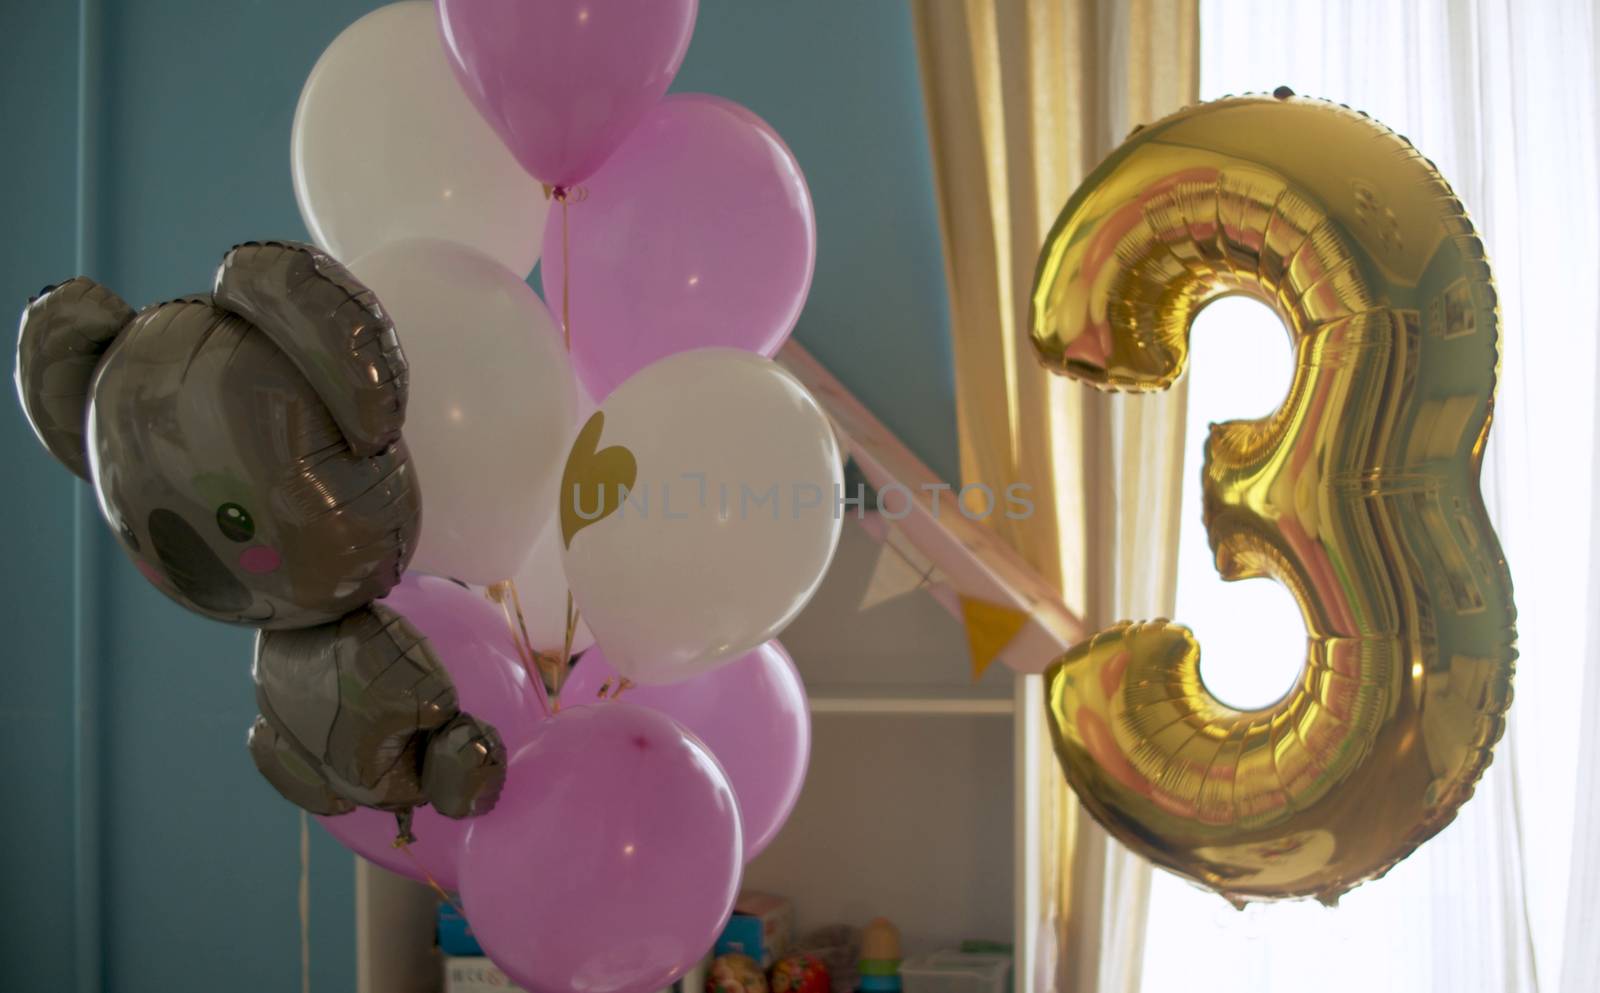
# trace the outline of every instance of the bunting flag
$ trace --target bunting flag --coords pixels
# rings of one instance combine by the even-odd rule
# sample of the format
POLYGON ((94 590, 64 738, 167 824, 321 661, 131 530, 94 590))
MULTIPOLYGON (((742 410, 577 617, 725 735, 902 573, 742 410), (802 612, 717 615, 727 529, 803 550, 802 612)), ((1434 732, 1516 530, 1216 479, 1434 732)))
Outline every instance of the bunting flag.
POLYGON ((917 591, 929 594, 964 625, 974 681, 979 679, 1013 641, 1030 619, 1024 611, 963 593, 937 565, 915 545, 905 533, 878 514, 867 514, 877 526, 865 529, 879 547, 878 557, 857 609, 865 611, 917 591))
POLYGON ((866 611, 907 595, 920 591, 932 596, 948 613, 962 621, 966 633, 974 681, 979 679, 1013 642, 1029 620, 1029 615, 1021 609, 994 603, 970 590, 965 590, 914 543, 913 538, 880 513, 868 512, 859 520, 865 531, 878 546, 878 556, 858 606, 859 610, 866 611))
POLYGON ((888 525, 881 535, 871 534, 879 544, 879 554, 859 606, 860 610, 864 611, 913 592, 942 579, 933 563, 905 538, 901 532, 888 525))
POLYGON ((960 595, 961 614, 965 625, 974 680, 978 679, 1017 635, 1029 620, 1028 615, 1015 609, 960 595))
POLYGON ((974 680, 998 660, 1021 673, 1039 673, 1086 633, 1082 622, 1064 605, 1058 591, 1038 574, 981 519, 963 513, 951 486, 937 477, 792 338, 781 350, 777 359, 811 391, 828 415, 847 458, 843 491, 835 497, 852 501, 841 508, 844 517, 855 519, 881 550, 858 608, 865 611, 918 591, 925 592, 965 626, 974 680), (891 499, 879 501, 891 489, 901 491, 891 499))

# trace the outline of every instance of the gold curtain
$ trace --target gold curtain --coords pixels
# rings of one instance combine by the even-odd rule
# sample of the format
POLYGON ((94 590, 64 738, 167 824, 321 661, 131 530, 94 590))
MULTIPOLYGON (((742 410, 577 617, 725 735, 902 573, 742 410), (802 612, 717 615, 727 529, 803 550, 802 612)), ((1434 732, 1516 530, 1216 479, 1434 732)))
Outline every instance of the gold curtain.
MULTIPOLYGON (((1124 617, 1170 616, 1174 598, 1185 392, 1183 383, 1165 395, 1108 397, 1045 372, 1033 357, 1025 323, 1035 259, 1051 223, 1077 184, 1135 125, 1155 119, 1196 100, 1198 84, 1197 0, 912 0, 935 171, 951 305, 963 481, 1031 485, 1037 511, 1027 520, 995 520, 995 526, 1045 576, 1057 580, 1068 605, 1095 628, 1124 617)), ((1025 923, 1036 936, 1032 976, 1017 975, 1017 988, 1032 993, 1134 993, 1138 986, 1149 868, 1112 841, 1081 811, 1054 762, 1042 713, 1026 722, 1036 781, 1017 785, 1037 790, 1032 837, 1038 837, 1037 921, 1025 923)))

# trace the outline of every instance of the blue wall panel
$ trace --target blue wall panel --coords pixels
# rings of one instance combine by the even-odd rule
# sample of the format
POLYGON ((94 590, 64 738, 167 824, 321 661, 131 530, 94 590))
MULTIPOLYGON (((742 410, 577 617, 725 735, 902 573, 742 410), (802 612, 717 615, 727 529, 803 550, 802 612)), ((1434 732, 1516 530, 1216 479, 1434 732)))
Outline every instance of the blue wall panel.
MULTIPOLYGON (((6 812, 0 818, 0 859, 4 859, 4 900, 0 904, 0 989, 49 989, 73 978, 76 886, 74 675, 74 517, 79 484, 44 452, 13 405, 0 414, 0 448, 5 466, 0 487, 3 552, 0 567, 0 781, 6 790, 6 812)), ((0 169, 0 210, 0 298, 19 305, 43 286, 72 272, 77 263, 77 77, 78 13, 73 4, 6 4, 0 11, 4 58, 0 58, 0 169)))
MULTIPOLYGON (((298 989, 298 815, 253 773, 242 739, 255 710, 248 674, 250 634, 187 615, 147 586, 101 531, 84 488, 42 452, 10 401, 0 406, 0 453, 9 468, 0 497, 4 557, 0 591, 0 774, 12 807, 1 820, 0 989, 170 993, 298 989)), ((205 288, 224 248, 246 238, 305 236, 292 201, 287 142, 298 88, 324 45, 374 3, 369 0, 58 0, 5 4, 0 15, 0 203, 8 236, 0 244, 0 302, 17 308, 43 285, 84 270, 138 305, 205 288)), ((901 3, 706 1, 678 88, 715 92, 750 105, 784 135, 805 168, 817 206, 820 258, 799 337, 945 477, 957 472, 943 271, 909 16, 901 3)), ((352 860, 313 826, 313 990, 354 989, 352 860)))

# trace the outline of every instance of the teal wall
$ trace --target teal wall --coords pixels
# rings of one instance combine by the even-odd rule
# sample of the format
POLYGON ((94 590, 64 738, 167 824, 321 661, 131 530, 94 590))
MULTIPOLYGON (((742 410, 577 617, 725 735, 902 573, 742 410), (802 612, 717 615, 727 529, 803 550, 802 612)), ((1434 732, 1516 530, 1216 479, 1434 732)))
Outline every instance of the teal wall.
MULTIPOLYGON (((9 468, 0 495, 4 557, 0 585, 0 776, 9 804, 0 821, 0 990, 278 992, 298 988, 298 816, 254 774, 242 742, 254 708, 248 671, 250 634, 187 615, 147 586, 109 541, 86 489, 38 448, 14 404, 0 404, 0 454, 9 468)), ((223 249, 246 238, 305 237, 293 203, 287 163, 290 122, 300 83, 324 45, 374 3, 358 0, 10 0, 0 7, 0 203, 0 300, 18 308, 42 286, 82 270, 139 304, 205 288, 223 249)), ((820 243, 815 285, 798 336, 944 477, 957 472, 944 278, 908 11, 899 2, 703 0, 700 23, 677 88, 716 92, 752 106, 787 139, 806 171, 816 203, 820 243)), ((312 945, 315 991, 354 989, 351 857, 313 826, 312 945)))

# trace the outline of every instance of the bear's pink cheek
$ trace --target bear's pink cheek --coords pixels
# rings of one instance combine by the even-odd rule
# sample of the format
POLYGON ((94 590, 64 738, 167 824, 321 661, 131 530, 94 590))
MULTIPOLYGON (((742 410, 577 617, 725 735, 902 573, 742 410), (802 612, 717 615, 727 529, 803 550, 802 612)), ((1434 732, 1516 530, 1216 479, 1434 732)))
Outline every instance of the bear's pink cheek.
POLYGON ((165 586, 165 578, 161 572, 154 565, 142 560, 135 560, 136 569, 151 583, 158 586, 165 586))
POLYGON ((250 573, 257 574, 263 574, 273 572, 281 566, 281 557, 275 549, 267 546, 254 546, 242 552, 238 561, 241 568, 250 573))

